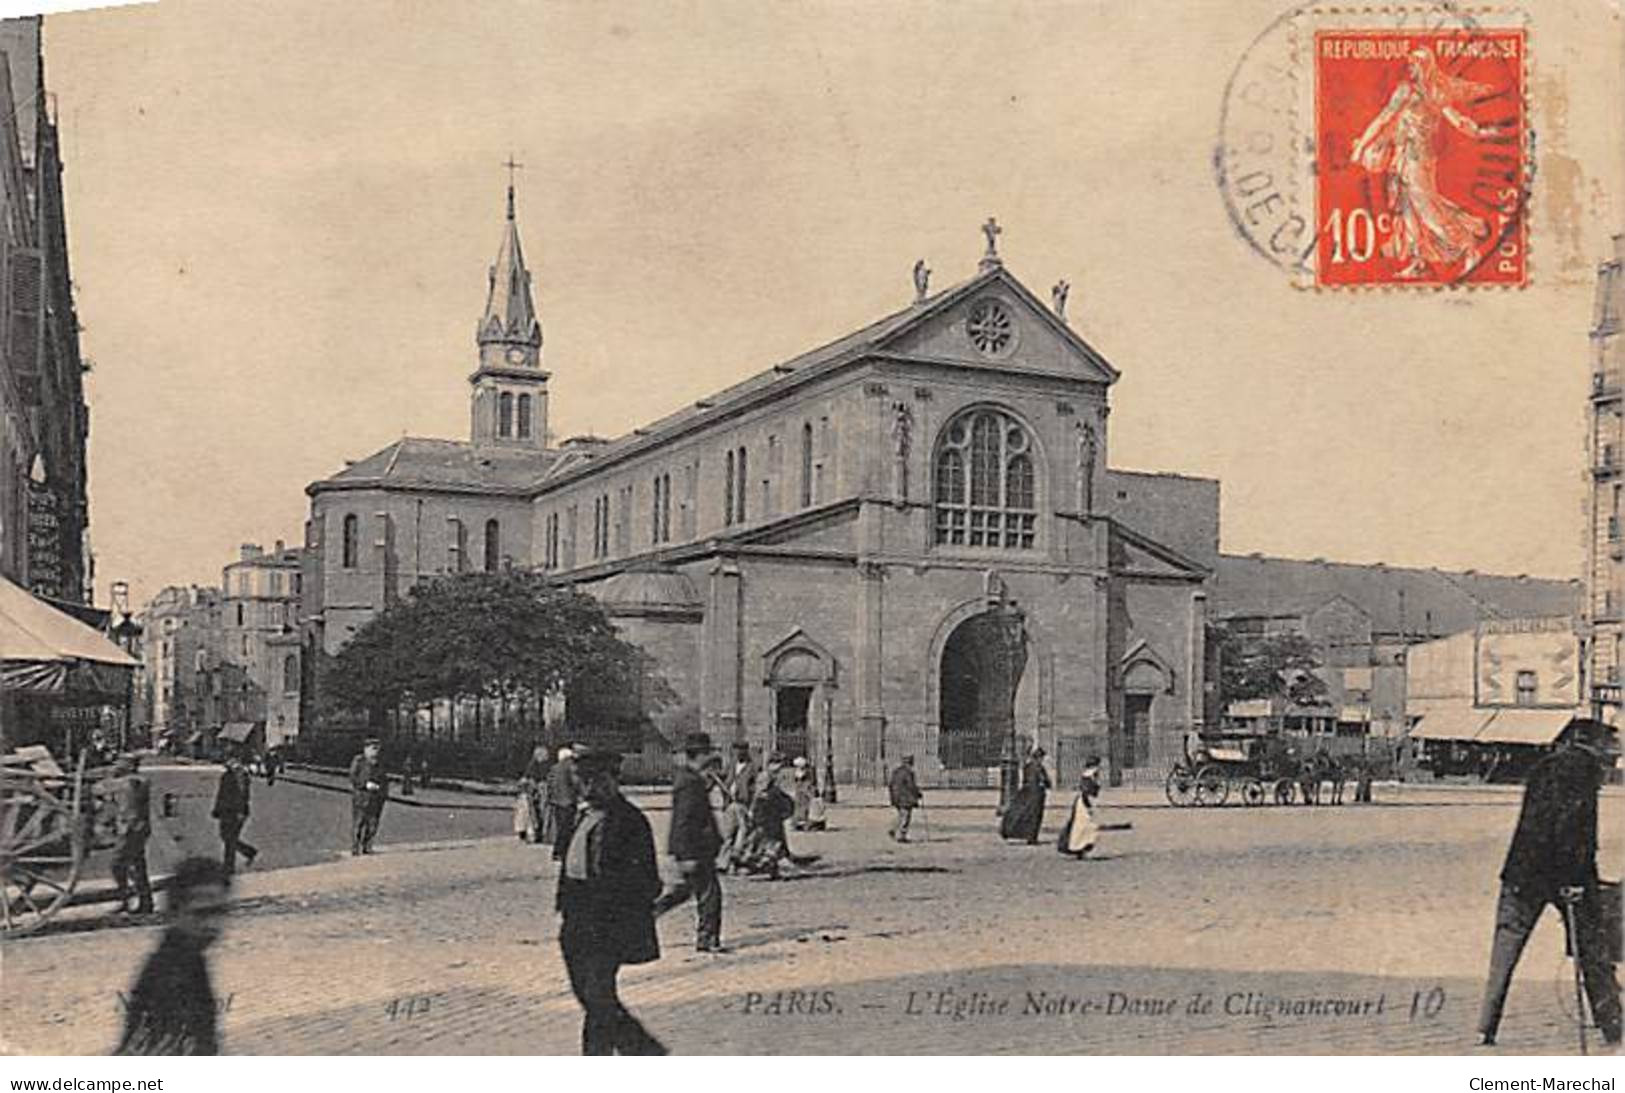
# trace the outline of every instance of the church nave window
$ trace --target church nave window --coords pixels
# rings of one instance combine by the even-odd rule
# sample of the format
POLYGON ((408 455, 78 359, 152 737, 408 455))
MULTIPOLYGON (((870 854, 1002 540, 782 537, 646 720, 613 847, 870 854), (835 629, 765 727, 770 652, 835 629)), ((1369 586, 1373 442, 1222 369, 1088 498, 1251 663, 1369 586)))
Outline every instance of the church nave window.
POLYGON ((980 407, 952 420, 941 436, 934 464, 936 526, 935 541, 940 545, 1030 550, 1034 545, 1036 520, 1035 475, 1031 442, 1025 427, 1005 413, 980 407))
POLYGON ((544 567, 548 569, 558 568, 560 557, 559 545, 560 541, 559 528, 559 517, 557 513, 552 513, 545 518, 545 542, 544 567))
POLYGON ((804 508, 812 505, 813 467, 813 428, 810 421, 802 424, 801 437, 800 506, 804 508))
POLYGON ((447 571, 453 574, 465 572, 466 566, 467 533, 462 521, 456 517, 448 517, 447 523, 448 527, 447 571))
POLYGON ((493 518, 486 521, 485 528, 484 553, 484 568, 486 572, 496 572, 500 569, 501 559, 500 522, 493 518))
POLYGON ((342 526, 341 553, 341 564, 344 569, 355 569, 358 563, 359 529, 358 517, 353 513, 344 515, 342 526))
POLYGON ((671 537, 671 479, 669 473, 662 473, 654 476, 652 483, 651 542, 656 545, 669 542, 671 537))

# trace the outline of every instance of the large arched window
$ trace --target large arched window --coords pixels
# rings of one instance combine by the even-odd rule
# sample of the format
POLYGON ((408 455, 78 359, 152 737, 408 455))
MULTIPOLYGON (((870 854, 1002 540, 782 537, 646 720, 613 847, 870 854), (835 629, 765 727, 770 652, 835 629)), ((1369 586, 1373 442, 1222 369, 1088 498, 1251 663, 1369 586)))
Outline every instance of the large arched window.
POLYGON ((496 572, 500 569, 501 558, 500 525, 498 519, 492 518, 487 521, 485 527, 484 554, 484 568, 486 572, 496 572))
POLYGON ((358 517, 353 513, 344 515, 342 526, 341 553, 341 563, 343 568, 352 569, 358 565, 359 525, 358 517))
POLYGON ((940 436, 934 463, 936 542, 941 545, 1030 550, 1034 546, 1036 521, 1034 453, 1029 431, 1009 414, 990 408, 976 408, 954 418, 940 436))
POLYGON ((498 405, 498 435, 502 438, 509 438, 513 436, 514 411, 514 397, 511 393, 505 392, 499 396, 498 405))
POLYGON ((532 396, 528 394, 520 394, 517 400, 517 436, 521 439, 528 439, 532 438, 533 425, 532 396))

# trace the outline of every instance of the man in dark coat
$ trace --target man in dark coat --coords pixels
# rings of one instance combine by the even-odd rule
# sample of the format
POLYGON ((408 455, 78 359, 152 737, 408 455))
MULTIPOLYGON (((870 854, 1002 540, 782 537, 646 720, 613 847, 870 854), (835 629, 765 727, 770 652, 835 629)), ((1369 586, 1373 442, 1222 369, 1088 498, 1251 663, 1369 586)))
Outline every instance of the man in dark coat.
POLYGON ((383 807, 387 797, 387 777, 380 758, 379 742, 375 737, 365 741, 363 752, 353 759, 349 773, 352 790, 352 855, 371 854, 383 807))
POLYGON ((912 812, 923 801, 923 795, 919 789, 914 770, 914 755, 906 755, 891 773, 888 786, 890 804, 896 812, 894 823, 888 832, 896 842, 909 842, 908 835, 912 812))
POLYGON ((697 924, 696 949, 702 952, 723 952, 721 943, 722 891, 716 864, 722 841, 710 803, 710 783, 703 770, 712 750, 711 739, 705 732, 688 733, 682 750, 677 753, 678 766, 673 785, 668 851, 676 863, 680 879, 656 902, 656 914, 662 914, 694 896, 696 903, 697 924))
POLYGON ((237 853, 240 849, 251 866, 257 857, 257 848, 241 840, 240 835, 250 813, 251 778, 238 752, 232 751, 228 756, 219 781, 211 815, 218 821, 223 847, 223 866, 227 874, 234 874, 237 853))
POLYGON ((118 892, 121 913, 129 913, 130 884, 133 880, 137 903, 134 913, 149 914, 154 908, 146 858, 146 846, 151 834, 150 786, 139 773, 139 759, 132 755, 124 755, 115 763, 113 787, 116 844, 111 866, 112 875, 118 892))
POLYGON ((652 830, 644 815, 621 795, 617 777, 618 755, 583 749, 575 756, 587 806, 570 839, 558 882, 557 907, 563 916, 560 943, 572 990, 585 1011, 582 1038, 583 1055, 661 1055, 666 1049, 622 1006, 616 982, 621 965, 652 962, 660 956, 656 932, 654 903, 661 890, 652 830))
POLYGON ((230 880, 220 863, 204 858, 188 858, 177 866, 168 891, 170 919, 158 948, 147 958, 128 999, 120 999, 125 1009, 125 1027, 115 1055, 218 1055, 217 1006, 204 953, 220 933, 230 880))
POLYGON ((1602 922, 1596 862, 1598 790, 1617 753, 1617 731, 1600 722, 1577 718, 1565 728, 1560 748, 1533 767, 1527 779, 1522 808, 1502 871, 1488 979, 1478 1025, 1483 1044, 1494 1044, 1514 969, 1528 938, 1547 905, 1571 909, 1578 936, 1569 939, 1579 961, 1592 1014, 1606 1042, 1617 1046, 1621 1038, 1621 1002, 1602 922))
POLYGON ((547 776, 547 798, 553 814, 553 859, 563 861, 577 821, 578 806, 581 799, 581 788, 572 748, 564 747, 559 749, 557 762, 547 776))

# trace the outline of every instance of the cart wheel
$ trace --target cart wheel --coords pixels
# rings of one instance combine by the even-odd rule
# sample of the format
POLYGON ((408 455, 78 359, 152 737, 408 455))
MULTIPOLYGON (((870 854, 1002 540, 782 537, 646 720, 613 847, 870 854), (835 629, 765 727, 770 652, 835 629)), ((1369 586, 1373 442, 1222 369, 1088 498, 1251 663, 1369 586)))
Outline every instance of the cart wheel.
POLYGON ((0 778, 0 929, 9 936, 36 930, 68 901, 79 875, 85 852, 84 834, 73 807, 34 778, 0 778))
POLYGON ((1176 807, 1188 807, 1196 803, 1196 781, 1192 772, 1181 766, 1177 766, 1170 771, 1165 784, 1165 792, 1170 804, 1176 807))
POLYGON ((1291 781, 1283 778, 1276 782, 1274 790, 1274 802, 1279 805, 1290 805, 1294 798, 1294 787, 1291 781))
POLYGON ((1228 797, 1229 783, 1223 771, 1211 766, 1205 766, 1196 774, 1196 801, 1199 806, 1219 806, 1224 804, 1228 797))
POLYGON ((1243 801, 1247 806, 1254 807, 1264 804, 1266 800, 1266 793, 1264 785, 1258 779, 1248 779, 1242 786, 1241 792, 1243 801))

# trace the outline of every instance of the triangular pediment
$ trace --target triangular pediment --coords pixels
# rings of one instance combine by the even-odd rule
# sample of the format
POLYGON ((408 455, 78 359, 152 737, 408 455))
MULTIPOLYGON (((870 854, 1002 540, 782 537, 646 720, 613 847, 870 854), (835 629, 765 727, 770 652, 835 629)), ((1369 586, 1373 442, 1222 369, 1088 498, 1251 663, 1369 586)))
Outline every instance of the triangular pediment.
POLYGON ((1196 562, 1165 545, 1139 533, 1114 520, 1112 524, 1110 555, 1113 575, 1133 580, 1202 582, 1210 572, 1196 562))
POLYGON ((1012 370, 1067 375, 1110 385, 1119 377, 1117 371, 1073 329, 1004 268, 1000 266, 919 305, 919 314, 877 342, 877 351, 908 358, 1012 370))

